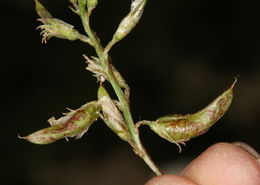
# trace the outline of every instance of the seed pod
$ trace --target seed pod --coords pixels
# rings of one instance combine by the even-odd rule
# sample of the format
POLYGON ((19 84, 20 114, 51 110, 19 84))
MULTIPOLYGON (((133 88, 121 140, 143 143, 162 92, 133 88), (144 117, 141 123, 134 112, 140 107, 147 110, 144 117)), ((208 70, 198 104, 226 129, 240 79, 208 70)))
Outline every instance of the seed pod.
POLYGON ((43 18, 38 20, 44 24, 40 26, 39 25, 37 29, 41 29, 42 30, 41 35, 43 35, 42 43, 47 43, 47 40, 51 38, 51 37, 55 37, 63 39, 67 39, 72 41, 78 39, 79 33, 78 31, 74 29, 74 26, 67 23, 61 20, 53 18, 43 18))
POLYGON ((119 26, 116 32, 115 32, 113 40, 116 42, 120 41, 122 39, 128 34, 130 33, 132 29, 136 26, 140 19, 142 15, 144 9, 145 3, 146 5, 146 0, 135 0, 133 1, 132 1, 130 13, 124 18, 123 19, 119 25, 119 26))
POLYGON ((76 139, 81 138, 88 129, 93 122, 97 119, 99 114, 100 108, 101 107, 97 106, 96 102, 89 102, 78 109, 66 114, 66 116, 62 117, 57 120, 53 117, 47 121, 49 121, 49 122, 52 126, 35 132, 29 135, 24 137, 19 137, 26 140, 27 140, 32 143, 37 144, 49 144, 54 142, 60 139, 70 137, 76 137, 76 139))
POLYGON ((52 16, 44 6, 37 0, 35 0, 35 5, 36 11, 39 16, 40 17, 45 19, 46 18, 52 18, 52 16))
POLYGON ((160 136, 165 139, 171 142, 177 144, 181 153, 181 148, 179 144, 185 144, 184 142, 189 140, 204 133, 216 122, 223 116, 230 106, 233 98, 233 88, 237 80, 236 78, 231 87, 218 97, 211 103, 206 107, 200 111, 194 114, 182 115, 172 115, 164 116, 156 120, 151 122, 147 121, 140 122, 141 124, 145 124, 149 125, 152 130, 160 136))
POLYGON ((98 103, 102 108, 102 112, 104 117, 102 118, 109 128, 114 132, 122 139, 132 144, 132 141, 129 134, 127 127, 123 118, 120 112, 110 97, 105 89, 101 84, 98 90, 98 103))
POLYGON ((113 36, 113 38, 110 43, 106 46, 105 51, 106 52, 107 52, 111 49, 113 45, 121 40, 132 31, 132 29, 136 26, 140 19, 142 15, 144 8, 146 4, 147 0, 133 0, 131 4, 131 8, 130 11, 127 16, 123 18, 118 27, 116 31, 113 36))

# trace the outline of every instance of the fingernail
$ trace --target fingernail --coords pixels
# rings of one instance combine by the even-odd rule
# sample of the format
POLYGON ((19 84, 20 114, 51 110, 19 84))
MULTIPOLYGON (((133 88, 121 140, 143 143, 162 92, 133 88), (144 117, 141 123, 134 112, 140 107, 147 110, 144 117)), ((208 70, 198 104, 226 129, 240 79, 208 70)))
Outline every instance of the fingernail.
POLYGON ((243 142, 233 142, 232 144, 237 146, 239 147, 250 154, 254 157, 255 157, 258 162, 260 163, 260 154, 253 148, 249 145, 243 142))

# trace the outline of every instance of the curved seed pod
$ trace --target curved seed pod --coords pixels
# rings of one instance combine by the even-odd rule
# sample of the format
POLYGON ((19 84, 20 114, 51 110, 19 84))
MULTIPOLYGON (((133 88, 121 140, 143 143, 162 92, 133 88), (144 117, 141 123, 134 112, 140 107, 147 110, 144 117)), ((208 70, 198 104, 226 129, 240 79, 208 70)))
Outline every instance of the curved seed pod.
POLYGON ((165 139, 171 142, 177 144, 181 153, 181 148, 179 144, 185 144, 184 142, 189 140, 204 133, 216 122, 223 116, 230 106, 233 98, 233 88, 237 80, 236 78, 231 87, 228 89, 202 110, 194 114, 182 115, 172 115, 164 116, 156 120, 151 122, 147 121, 140 122, 141 124, 145 124, 149 125, 152 130, 160 136, 165 139))
POLYGON ((98 106, 97 105, 95 101, 94 102, 90 102, 84 105, 80 108, 71 112, 66 114, 66 116, 62 117, 57 120, 53 117, 47 121, 50 123, 51 127, 46 128, 35 132, 29 135, 24 137, 19 137, 26 140, 27 140, 32 143, 37 144, 49 144, 54 142, 60 139, 70 137, 76 137, 76 140, 77 139, 83 136, 83 135, 88 129, 93 122, 97 119, 99 115, 100 107, 98 106))
POLYGON ((132 141, 128 131, 127 127, 123 118, 120 112, 114 103, 105 89, 101 84, 98 90, 98 103, 102 108, 103 117, 102 118, 109 128, 114 132, 122 139, 125 141, 129 142, 132 146, 132 141))

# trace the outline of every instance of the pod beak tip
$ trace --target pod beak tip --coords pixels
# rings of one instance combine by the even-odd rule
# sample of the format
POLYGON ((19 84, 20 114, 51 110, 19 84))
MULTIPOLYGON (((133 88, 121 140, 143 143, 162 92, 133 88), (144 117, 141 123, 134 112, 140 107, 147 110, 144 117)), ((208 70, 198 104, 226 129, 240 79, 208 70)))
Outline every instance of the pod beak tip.
POLYGON ((25 137, 20 136, 19 132, 18 134, 18 138, 21 139, 25 139, 25 137))
POLYGON ((233 89, 238 80, 238 77, 241 75, 237 75, 234 77, 234 81, 232 85, 231 84, 231 89, 233 89))

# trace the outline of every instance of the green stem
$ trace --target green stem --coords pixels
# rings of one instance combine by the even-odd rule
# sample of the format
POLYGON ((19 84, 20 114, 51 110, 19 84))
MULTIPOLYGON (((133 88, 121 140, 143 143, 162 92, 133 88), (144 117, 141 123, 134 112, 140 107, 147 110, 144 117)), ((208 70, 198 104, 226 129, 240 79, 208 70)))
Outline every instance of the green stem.
POLYGON ((146 163, 154 172, 157 176, 162 175, 161 171, 159 169, 154 163, 142 145, 142 144, 139 137, 138 130, 135 126, 130 110, 130 108, 127 100, 123 91, 119 85, 113 73, 109 64, 110 57, 109 56, 107 52, 104 52, 104 49, 98 38, 95 33, 91 30, 89 23, 89 15, 86 11, 85 7, 82 0, 78 0, 79 5, 79 9, 80 15, 84 29, 88 36, 91 41, 91 45, 95 48, 97 54, 101 61, 101 63, 105 70, 108 76, 108 80, 111 84, 119 100, 122 105, 123 110, 123 114, 128 130, 133 141, 136 146, 136 151, 135 151, 146 163))
POLYGON ((104 49, 98 38, 95 33, 91 30, 89 23, 89 15, 85 8, 85 5, 84 5, 82 0, 80 0, 79 2, 78 0, 79 6, 79 12, 82 22, 83 26, 85 31, 89 37, 91 41, 91 45, 94 47, 99 58, 103 59, 103 53, 104 49))
POLYGON ((144 148, 141 142, 139 137, 138 130, 135 126, 130 110, 129 105, 122 90, 118 84, 110 68, 109 67, 107 72, 109 80, 118 98, 122 105, 123 113, 124 118, 128 128, 130 135, 138 150, 137 153, 146 163, 154 172, 157 176, 162 175, 162 173, 159 169, 154 163, 144 148))

